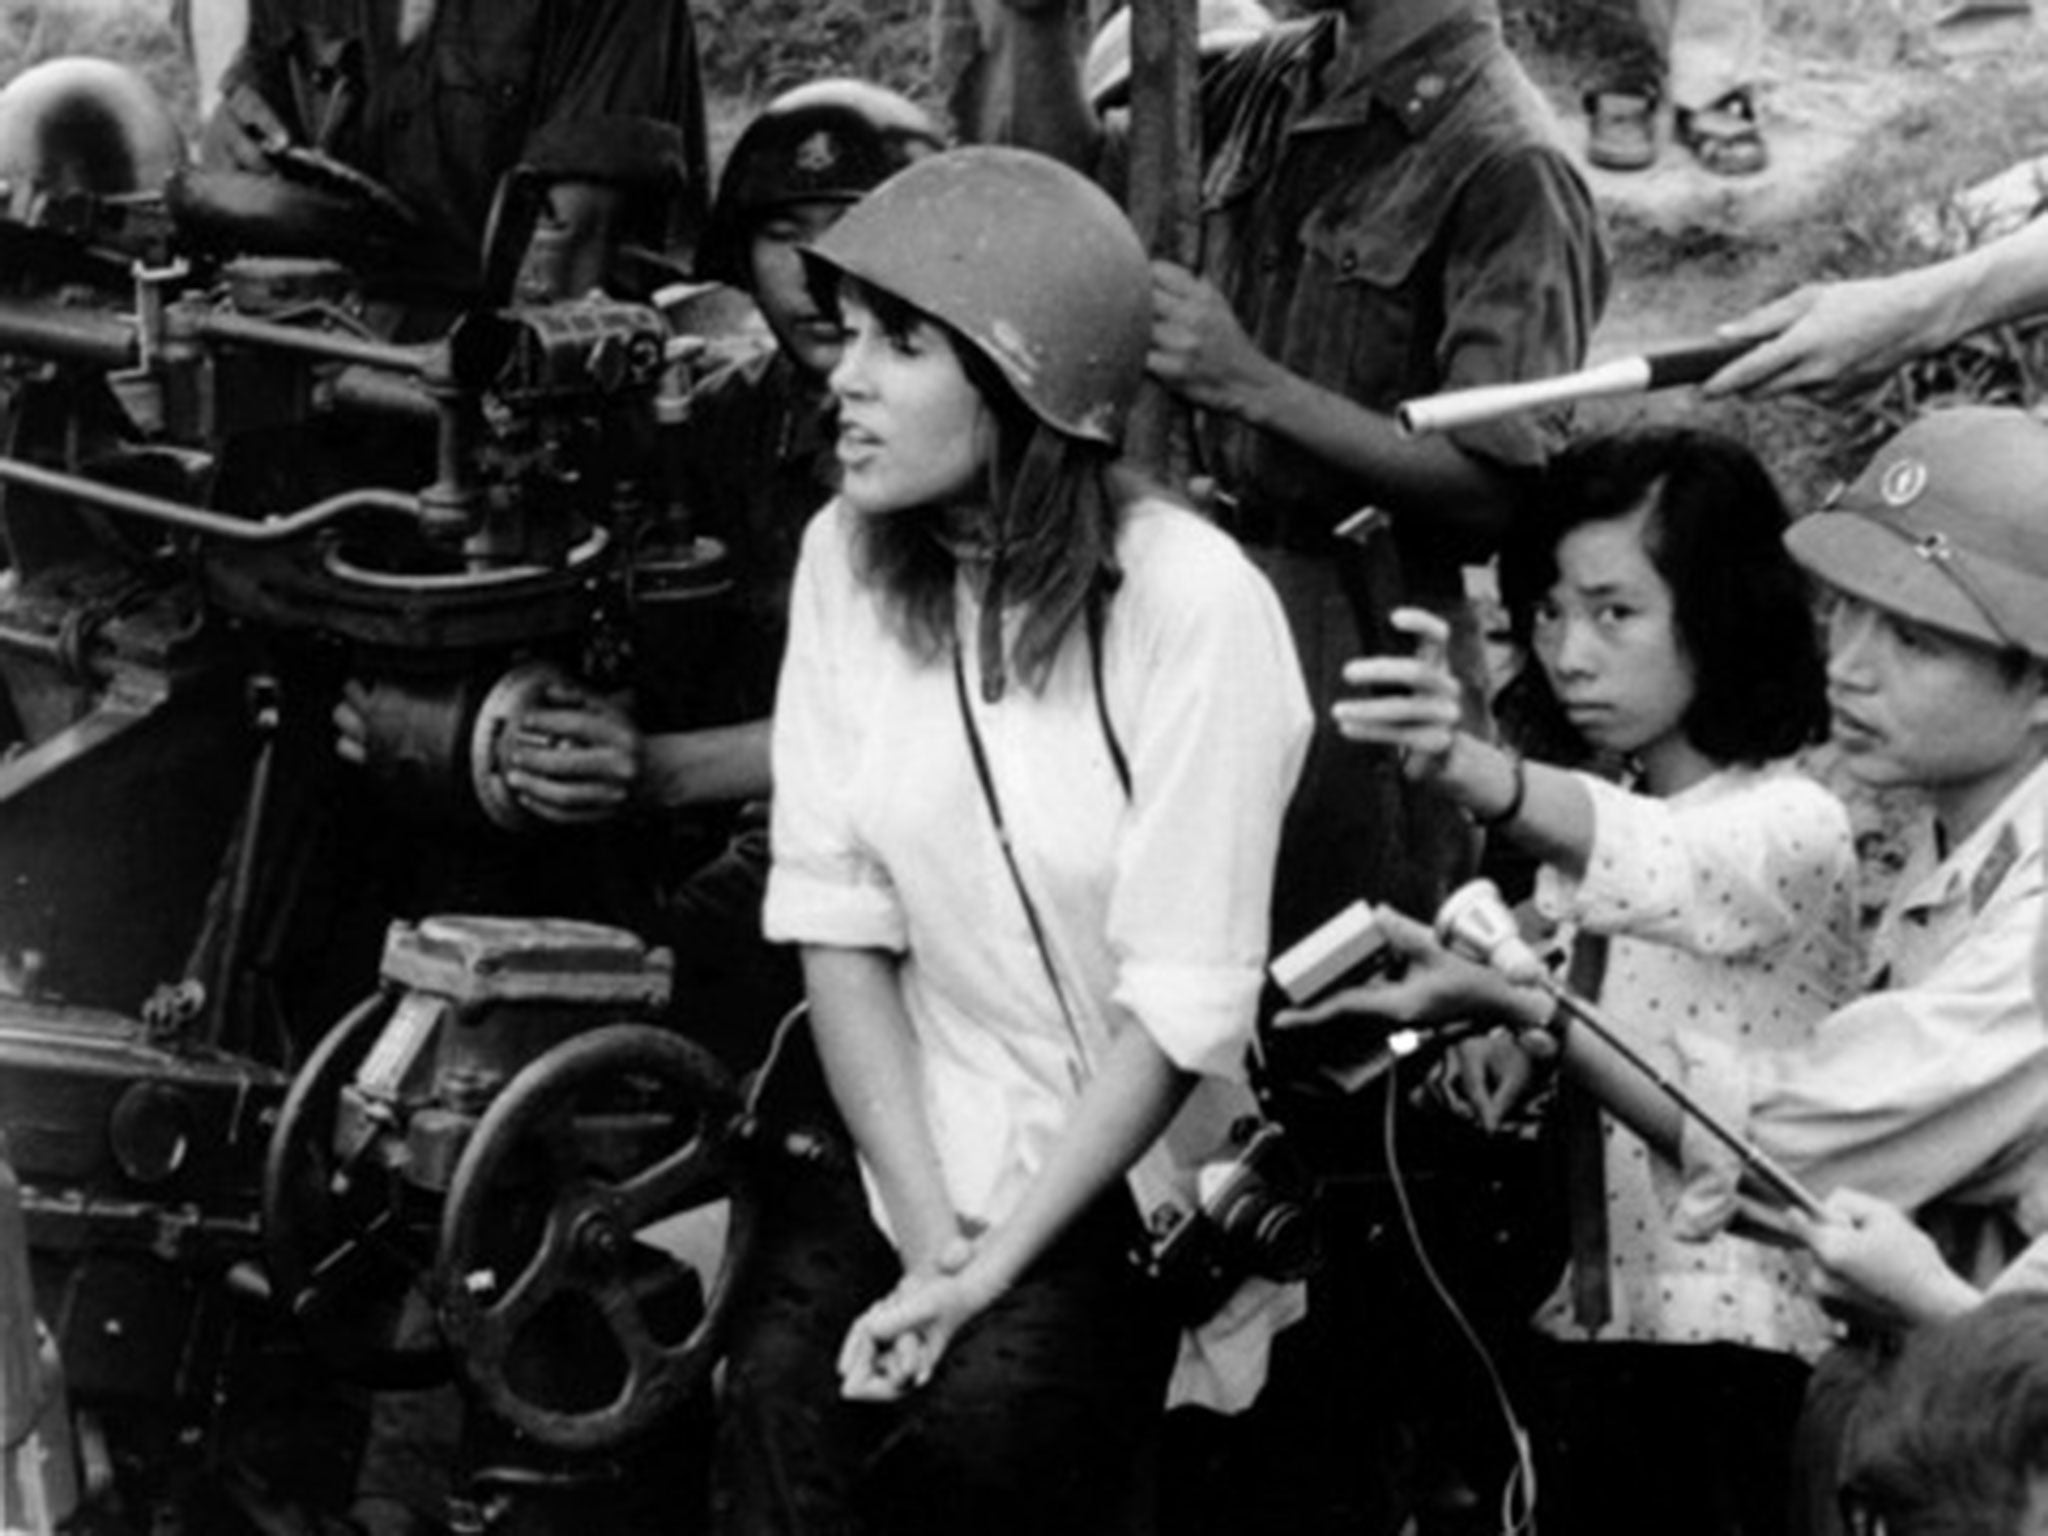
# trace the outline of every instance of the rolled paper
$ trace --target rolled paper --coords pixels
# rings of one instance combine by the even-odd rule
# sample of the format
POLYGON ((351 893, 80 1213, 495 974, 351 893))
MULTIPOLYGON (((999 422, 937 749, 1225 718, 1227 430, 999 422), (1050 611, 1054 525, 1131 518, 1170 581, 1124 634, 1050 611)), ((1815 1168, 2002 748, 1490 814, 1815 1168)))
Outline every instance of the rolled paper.
POLYGON ((1396 408, 1396 421, 1405 435, 1418 436, 1448 432, 1532 411, 1566 406, 1587 400, 1632 394, 1703 381, 1757 344, 1759 339, 1688 343, 1620 358, 1548 378, 1454 390, 1403 402, 1396 408))

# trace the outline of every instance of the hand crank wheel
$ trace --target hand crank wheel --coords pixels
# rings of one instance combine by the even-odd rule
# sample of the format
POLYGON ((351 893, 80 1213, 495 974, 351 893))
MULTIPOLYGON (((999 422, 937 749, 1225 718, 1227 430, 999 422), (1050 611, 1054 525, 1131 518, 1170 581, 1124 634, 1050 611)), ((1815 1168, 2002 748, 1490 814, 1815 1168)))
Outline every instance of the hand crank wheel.
POLYGON ((391 1016, 392 997, 381 991, 357 1007, 322 1039, 290 1085, 266 1155, 263 1188, 265 1254, 274 1296, 301 1328, 315 1355, 339 1374, 382 1389, 417 1389, 447 1380, 451 1367, 427 1289, 434 1257, 431 1212, 394 1169, 364 1155, 373 1148, 337 1149, 337 1110, 342 1090, 354 1077, 391 1016))
POLYGON ((444 1329, 485 1406, 533 1440, 564 1452, 610 1449, 647 1429, 702 1386, 711 1368, 752 1238, 757 1204, 740 1159, 740 1100, 729 1075, 708 1051, 671 1031, 631 1023, 603 1026, 565 1041, 523 1067, 487 1109, 457 1164, 442 1222, 438 1287, 444 1329))

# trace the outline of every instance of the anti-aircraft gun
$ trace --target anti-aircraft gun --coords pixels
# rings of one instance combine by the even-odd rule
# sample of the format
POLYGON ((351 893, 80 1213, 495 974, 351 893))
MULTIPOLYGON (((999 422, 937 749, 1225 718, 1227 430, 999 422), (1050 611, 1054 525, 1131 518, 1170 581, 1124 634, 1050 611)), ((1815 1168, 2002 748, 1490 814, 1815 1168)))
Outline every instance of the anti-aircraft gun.
POLYGON ((751 1225, 746 1116, 726 1068, 662 1019, 672 986, 665 951, 590 913, 492 907, 500 866, 469 859, 527 819, 499 771, 503 746, 550 687, 570 675, 625 677, 648 634, 689 630, 718 605, 719 552, 668 516, 660 425, 677 400, 679 346, 659 308, 602 297, 520 305, 502 281, 430 340, 393 343, 370 324, 357 271, 317 254, 340 238, 369 251, 402 213, 342 166, 305 159, 273 187, 190 171, 162 107, 117 66, 70 59, 25 72, 0 93, 0 552, 0 1110, 18 1173, 38 1306, 87 1432, 86 1489, 119 1484, 130 1507, 182 1497, 176 1472, 227 1454, 222 1438, 289 1364, 268 1320, 288 1314, 317 1359, 377 1387, 456 1379, 532 1453, 505 1477, 573 1482, 702 1386, 751 1225), (360 876, 418 875, 421 864, 455 869, 445 888, 482 910, 393 910, 360 876), (369 776, 335 767, 328 714, 344 682, 371 723, 369 776))

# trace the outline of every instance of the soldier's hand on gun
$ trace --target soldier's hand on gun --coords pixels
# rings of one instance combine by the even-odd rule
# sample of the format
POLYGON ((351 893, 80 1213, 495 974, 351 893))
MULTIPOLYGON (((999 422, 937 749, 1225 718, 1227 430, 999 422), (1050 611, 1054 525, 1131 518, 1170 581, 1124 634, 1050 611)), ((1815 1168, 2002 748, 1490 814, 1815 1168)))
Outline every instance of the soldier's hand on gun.
POLYGON ((1931 1237, 1896 1205, 1854 1189, 1836 1189, 1825 1198, 1826 1221, 1817 1221, 1794 1209, 1786 1213, 1793 1230, 1810 1250, 1814 1261, 1814 1290, 1825 1304, 1885 1322, 1915 1325, 1954 1315, 1981 1301, 1981 1293, 1948 1266, 1931 1237))
POLYGON ((1227 300, 1211 283, 1176 263, 1160 260, 1152 262, 1153 290, 1152 337, 1146 368, 1160 383, 1195 406, 1239 416, 1262 388, 1278 379, 1282 372, 1250 339, 1227 300))
POLYGON ((643 773, 644 741, 638 729, 619 702, 582 687, 553 685, 544 690, 537 706, 526 709, 502 738, 498 764, 505 783, 526 810, 543 820, 560 824, 595 823, 618 815, 632 800, 643 773))
POLYGON ((1422 782, 1440 777, 1448 767, 1458 738, 1462 709, 1461 688, 1448 663, 1449 627, 1441 617, 1420 608, 1402 607, 1389 615, 1392 626, 1415 638, 1415 649, 1411 655, 1382 655, 1355 659, 1344 665, 1344 681, 1359 694, 1341 699, 1332 706, 1332 718, 1339 732, 1348 739, 1393 747, 1399 752, 1404 774, 1422 782))

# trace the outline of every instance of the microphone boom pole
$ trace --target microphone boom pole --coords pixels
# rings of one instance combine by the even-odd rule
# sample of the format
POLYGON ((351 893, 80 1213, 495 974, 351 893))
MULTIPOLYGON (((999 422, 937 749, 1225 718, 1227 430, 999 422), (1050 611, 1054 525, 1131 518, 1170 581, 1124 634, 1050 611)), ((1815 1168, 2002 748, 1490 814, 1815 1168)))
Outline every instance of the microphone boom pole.
MULTIPOLYGON (((1554 979, 1539 963, 1534 965, 1534 980, 1575 1022, 1586 1027, 1676 1106, 1731 1151, 1760 1184, 1816 1220, 1828 1219, 1820 1200, 1764 1150, 1726 1124, 1626 1040, 1624 1032, 1590 1002, 1554 979)), ((1498 971, 1510 950, 1525 950, 1513 917, 1491 880, 1474 880, 1451 895, 1439 910, 1436 926, 1440 939, 1456 952, 1498 971)))

